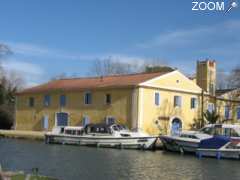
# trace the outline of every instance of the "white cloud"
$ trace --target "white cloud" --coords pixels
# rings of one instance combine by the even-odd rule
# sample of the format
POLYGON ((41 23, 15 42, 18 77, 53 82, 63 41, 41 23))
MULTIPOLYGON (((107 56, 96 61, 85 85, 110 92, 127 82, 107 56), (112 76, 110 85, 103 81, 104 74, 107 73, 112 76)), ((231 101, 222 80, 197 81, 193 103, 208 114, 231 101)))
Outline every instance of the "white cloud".
POLYGON ((154 37, 151 40, 135 45, 139 48, 145 49, 156 48, 161 48, 165 49, 170 48, 185 48, 189 46, 197 47, 200 51, 199 46, 200 45, 204 45, 205 47, 209 47, 209 45, 216 47, 225 47, 226 43, 231 44, 239 43, 236 45, 240 45, 240 37, 238 36, 240 29, 240 21, 238 20, 227 21, 222 23, 202 26, 198 26, 193 28, 185 29, 178 29, 173 31, 162 33, 154 37), (219 43, 221 43, 221 46, 219 46, 219 43))
POLYGON ((41 81, 45 71, 39 66, 36 64, 31 63, 14 59, 10 59, 2 62, 2 65, 7 75, 11 75, 12 72, 16 73, 23 78, 26 82, 27 87, 39 84, 41 81))

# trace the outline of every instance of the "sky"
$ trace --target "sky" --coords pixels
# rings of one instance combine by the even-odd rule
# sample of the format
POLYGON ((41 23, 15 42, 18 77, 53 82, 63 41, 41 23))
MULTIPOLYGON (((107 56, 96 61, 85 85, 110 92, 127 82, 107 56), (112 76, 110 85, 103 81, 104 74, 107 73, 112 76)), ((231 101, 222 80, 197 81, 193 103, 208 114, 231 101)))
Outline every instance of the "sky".
MULTIPOLYGON (((0 0, 0 43, 4 43, 10 47, 14 53, 1 63, 7 71, 17 71, 25 78, 28 86, 36 85, 47 81, 53 77, 63 73, 69 76, 73 75, 78 76, 87 76, 91 71, 91 66, 96 59, 103 59, 110 56, 120 61, 132 63, 139 63, 153 59, 159 59, 165 64, 174 67, 187 74, 191 74, 195 73, 196 60, 215 59, 219 70, 229 71, 240 64, 240 7, 234 9, 228 13, 221 11, 192 11, 192 0, 110 0, 24 0, 0 0)), ((229 0, 225 0, 225 4, 229 4, 229 0)))

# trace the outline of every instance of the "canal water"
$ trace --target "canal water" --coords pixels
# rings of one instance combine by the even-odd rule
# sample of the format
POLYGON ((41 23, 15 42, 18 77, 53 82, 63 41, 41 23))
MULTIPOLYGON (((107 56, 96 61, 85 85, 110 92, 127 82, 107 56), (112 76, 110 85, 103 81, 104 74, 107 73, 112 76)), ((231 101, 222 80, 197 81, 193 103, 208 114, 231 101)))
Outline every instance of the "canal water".
POLYGON ((202 158, 204 159, 197 159, 196 157, 189 155, 182 156, 176 153, 172 153, 160 151, 145 151, 129 150, 107 149, 77 146, 57 145, 47 145, 42 142, 14 139, 0 139, 0 162, 3 168, 10 170, 23 170, 30 173, 32 168, 39 168, 40 174, 59 178, 65 180, 125 180, 152 180, 156 179, 169 180, 234 180, 240 179, 240 161, 232 160, 221 160, 202 158))

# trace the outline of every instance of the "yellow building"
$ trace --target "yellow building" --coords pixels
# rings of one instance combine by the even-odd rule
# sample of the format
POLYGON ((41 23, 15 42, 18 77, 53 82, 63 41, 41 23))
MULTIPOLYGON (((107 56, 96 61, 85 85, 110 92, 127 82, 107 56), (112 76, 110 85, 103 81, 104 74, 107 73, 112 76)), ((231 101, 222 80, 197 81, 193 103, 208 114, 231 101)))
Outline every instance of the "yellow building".
POLYGON ((216 109, 221 116, 221 121, 226 120, 229 122, 237 122, 240 117, 240 102, 236 96, 236 92, 231 98, 227 97, 231 91, 225 92, 220 94, 220 91, 215 91, 216 77, 216 65, 215 61, 203 61, 197 63, 197 73, 196 80, 192 80, 177 70, 154 73, 145 73, 126 75, 119 75, 102 77, 66 79, 56 80, 31 88, 23 90, 16 95, 16 119, 15 128, 21 130, 34 130, 38 131, 45 130, 51 130, 53 126, 62 126, 69 125, 74 126, 100 122, 112 123, 113 122, 124 124, 133 129, 141 129, 146 132, 152 134, 169 133, 180 128, 184 129, 188 129, 194 126, 194 124, 203 118, 203 111, 216 109))

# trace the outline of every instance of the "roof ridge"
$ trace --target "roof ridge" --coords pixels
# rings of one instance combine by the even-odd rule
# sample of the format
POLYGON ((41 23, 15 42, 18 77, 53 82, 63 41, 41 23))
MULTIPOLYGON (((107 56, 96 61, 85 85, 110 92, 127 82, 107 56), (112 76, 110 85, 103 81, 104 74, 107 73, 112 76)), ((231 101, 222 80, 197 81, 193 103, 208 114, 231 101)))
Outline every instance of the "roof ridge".
POLYGON ((169 73, 174 71, 176 70, 171 70, 173 71, 167 71, 151 72, 142 72, 138 73, 122 74, 116 74, 110 75, 100 76, 96 76, 88 77, 90 76, 82 77, 63 78, 54 80, 52 81, 65 80, 81 79, 95 79, 99 78, 114 77, 129 76, 141 75, 150 74, 159 74, 164 72, 166 73, 170 72, 169 73))

